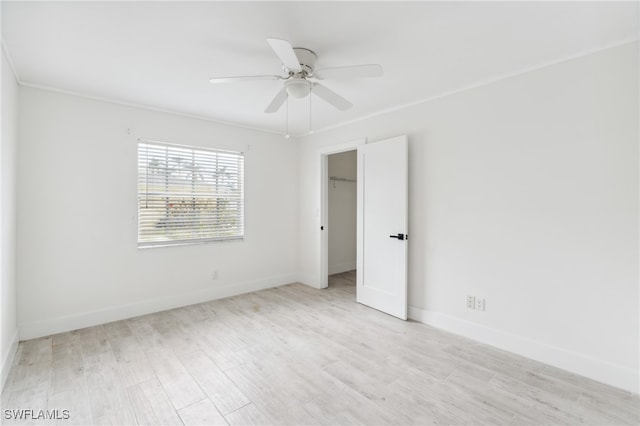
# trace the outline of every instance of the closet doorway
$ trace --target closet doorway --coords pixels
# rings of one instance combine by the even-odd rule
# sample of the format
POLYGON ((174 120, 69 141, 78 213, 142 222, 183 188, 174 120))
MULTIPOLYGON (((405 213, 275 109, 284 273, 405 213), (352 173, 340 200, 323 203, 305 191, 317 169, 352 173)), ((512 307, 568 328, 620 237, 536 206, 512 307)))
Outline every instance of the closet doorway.
POLYGON ((328 286, 356 285, 357 233, 357 150, 343 152, 327 155, 327 172, 328 176, 327 189, 327 230, 328 242, 327 246, 328 286))
POLYGON ((355 284, 359 246, 357 241, 358 229, 358 194, 359 188, 357 183, 358 165, 358 148, 366 145, 366 139, 363 138, 321 148, 318 152, 320 185, 319 214, 320 235, 319 244, 319 288, 329 288, 329 276, 333 274, 350 272, 355 284))

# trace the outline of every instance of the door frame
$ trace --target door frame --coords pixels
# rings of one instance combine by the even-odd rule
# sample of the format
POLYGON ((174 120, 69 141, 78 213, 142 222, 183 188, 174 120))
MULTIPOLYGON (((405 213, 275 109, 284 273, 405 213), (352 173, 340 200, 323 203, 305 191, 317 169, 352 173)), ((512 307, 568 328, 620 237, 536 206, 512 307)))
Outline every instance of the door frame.
MULTIPOLYGON (((334 154, 356 150, 361 146, 367 143, 367 138, 361 138, 355 140, 325 147, 318 149, 318 163, 320 167, 320 196, 319 207, 320 224, 318 228, 320 233, 319 250, 319 263, 320 267, 319 288, 328 288, 328 186, 328 156, 334 154)), ((360 190, 358 187, 357 192, 358 205, 356 213, 359 217, 361 208, 360 201, 360 190)), ((359 168, 357 165, 357 174, 359 178, 359 168)), ((357 250, 360 250, 360 245, 357 243, 357 250)))

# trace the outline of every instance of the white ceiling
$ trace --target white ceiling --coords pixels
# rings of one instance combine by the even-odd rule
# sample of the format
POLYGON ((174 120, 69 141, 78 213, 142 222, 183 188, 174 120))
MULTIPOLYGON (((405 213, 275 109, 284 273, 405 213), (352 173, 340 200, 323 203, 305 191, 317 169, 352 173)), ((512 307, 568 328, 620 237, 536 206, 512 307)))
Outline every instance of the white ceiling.
MULTIPOLYGON (((638 39, 638 2, 238 2, 2 2, 2 37, 22 83, 42 86, 184 113, 279 132, 284 132, 285 107, 275 114, 264 114, 264 109, 282 85, 281 81, 261 81, 212 86, 207 79, 216 76, 281 73, 281 64, 264 39, 270 37, 287 39, 295 46, 307 47, 318 53, 318 67, 379 63, 385 70, 384 78, 325 82, 327 86, 349 99, 355 107, 342 113, 317 98, 313 99, 313 127, 319 129, 535 67, 619 43, 638 39)), ((304 133, 308 128, 308 98, 290 103, 291 133, 304 133)))

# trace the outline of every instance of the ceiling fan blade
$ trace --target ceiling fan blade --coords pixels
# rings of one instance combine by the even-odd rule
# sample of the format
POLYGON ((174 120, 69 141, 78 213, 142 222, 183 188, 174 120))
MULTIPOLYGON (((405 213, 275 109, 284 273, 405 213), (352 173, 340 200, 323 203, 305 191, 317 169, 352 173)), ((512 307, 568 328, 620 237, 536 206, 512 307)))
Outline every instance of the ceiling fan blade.
POLYGON ((272 38, 268 38, 267 41, 276 54, 279 58, 284 66, 288 69, 295 72, 301 72, 302 70, 298 59, 289 41, 285 40, 272 38))
POLYGON ((347 100, 325 86, 318 83, 313 83, 312 89, 312 93, 313 93, 335 107, 340 110, 346 110, 352 107, 352 104, 347 100))
POLYGON ((278 111, 282 105, 286 100, 288 96, 287 92, 284 86, 276 95, 268 106, 265 110, 265 113, 274 113, 278 111))
POLYGON ((366 65, 346 66, 321 69, 314 71, 313 76, 314 77, 321 80, 330 79, 366 78, 381 77, 384 73, 381 65, 377 64, 368 64, 366 65))
POLYGON ((209 79, 210 83, 216 84, 223 83, 229 83, 245 81, 268 80, 273 80, 286 79, 278 75, 255 75, 253 76, 242 76, 220 77, 216 77, 209 79))

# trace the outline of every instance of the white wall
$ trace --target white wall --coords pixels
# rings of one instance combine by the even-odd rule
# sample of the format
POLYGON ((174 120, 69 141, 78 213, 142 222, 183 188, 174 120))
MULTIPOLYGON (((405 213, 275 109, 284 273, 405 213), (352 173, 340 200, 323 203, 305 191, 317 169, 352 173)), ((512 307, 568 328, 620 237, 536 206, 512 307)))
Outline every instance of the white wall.
MULTIPOLYGON (((328 265, 329 275, 356 269, 356 247, 357 197, 356 184, 352 182, 329 181, 328 186, 328 265)), ((347 179, 356 180, 357 172, 357 150, 328 155, 328 175, 347 179)))
POLYGON ((319 197, 318 148, 364 137, 371 141, 408 133, 410 158, 409 269, 409 302, 412 317, 614 385, 638 391, 639 334, 638 237, 638 43, 633 43, 551 66, 307 137, 299 142, 300 203, 299 274, 306 283, 317 287, 319 242, 317 209, 319 197), (486 312, 465 309, 466 294, 486 298, 486 312))
POLYGON ((16 170, 17 124, 18 94, 17 82, 3 50, 1 68, 1 91, 2 95, 1 108, 0 178, 0 323, 0 390, 3 387, 18 343, 18 336, 16 302, 16 170))
POLYGON ((275 135, 221 125, 209 122, 21 86, 19 115, 20 135, 18 174, 18 307, 21 338, 25 339, 164 309, 295 281, 296 253, 297 191, 294 142, 275 135), (137 249, 136 138, 245 151, 245 240, 165 248, 137 249), (219 270, 219 280, 212 280, 212 270, 219 270))

